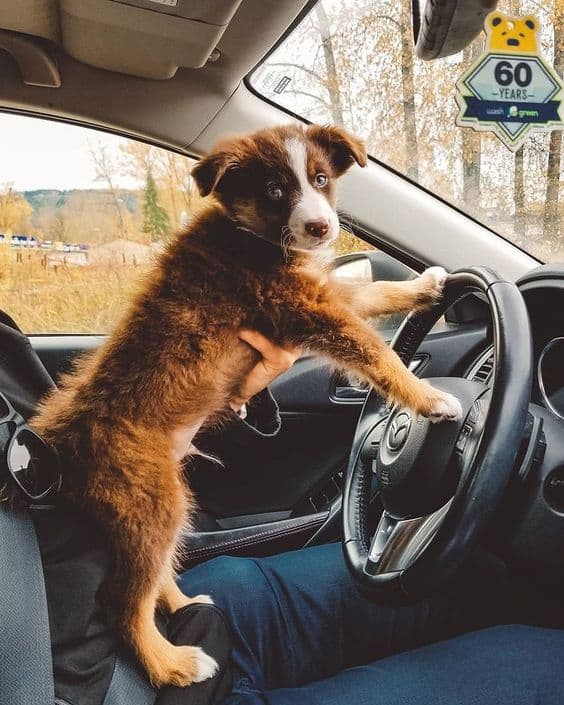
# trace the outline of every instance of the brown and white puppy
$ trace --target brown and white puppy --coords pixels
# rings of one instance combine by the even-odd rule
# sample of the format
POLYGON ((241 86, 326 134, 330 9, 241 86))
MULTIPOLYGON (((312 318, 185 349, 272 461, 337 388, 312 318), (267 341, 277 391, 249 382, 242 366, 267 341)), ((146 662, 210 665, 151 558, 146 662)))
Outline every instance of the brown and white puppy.
POLYGON ((238 338, 240 328, 255 328, 279 344, 301 346, 332 359, 339 366, 370 381, 390 400, 436 420, 457 418, 462 411, 457 400, 413 376, 365 319, 425 307, 440 296, 446 272, 437 267, 408 282, 378 282, 361 287, 345 286, 333 277, 327 264, 330 244, 338 235, 334 183, 353 163, 367 164, 364 144, 340 128, 290 125, 224 141, 196 166, 192 174, 202 195, 216 197, 168 246, 124 317, 100 349, 77 366, 43 404, 32 424, 58 449, 66 468, 63 491, 66 498, 97 518, 107 532, 116 562, 108 588, 108 599, 124 639, 132 645, 154 684, 186 685, 212 676, 217 664, 198 647, 172 645, 159 633, 154 621, 156 607, 174 611, 190 603, 210 601, 204 596, 190 598, 181 593, 175 582, 176 559, 182 531, 195 505, 179 462, 187 449, 178 447, 194 428, 216 421, 240 395, 240 385, 257 361, 257 353, 238 338))

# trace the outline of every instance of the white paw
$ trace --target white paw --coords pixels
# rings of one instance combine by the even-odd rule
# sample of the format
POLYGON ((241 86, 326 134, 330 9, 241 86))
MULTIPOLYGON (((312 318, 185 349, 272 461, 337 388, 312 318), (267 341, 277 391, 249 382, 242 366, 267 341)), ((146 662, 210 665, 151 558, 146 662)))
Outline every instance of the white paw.
POLYGON ((431 409, 429 416, 429 420, 433 423, 437 423, 445 420, 452 421, 456 421, 462 418, 462 407, 458 399, 452 395, 444 392, 435 402, 431 409))
POLYGON ((207 595, 201 594, 203 595, 198 595, 190 599, 192 604, 198 603, 196 604, 201 604, 214 605, 214 602, 212 598, 208 595, 207 595))
POLYGON ((448 276, 448 272, 442 267, 438 266, 434 266, 427 269, 423 272, 421 276, 432 280, 435 287, 441 292, 448 276))
POLYGON ((194 682, 201 682, 213 677, 218 672, 218 665, 216 661, 208 655, 199 647, 189 647, 193 650, 193 654, 197 667, 196 675, 194 678, 194 682))

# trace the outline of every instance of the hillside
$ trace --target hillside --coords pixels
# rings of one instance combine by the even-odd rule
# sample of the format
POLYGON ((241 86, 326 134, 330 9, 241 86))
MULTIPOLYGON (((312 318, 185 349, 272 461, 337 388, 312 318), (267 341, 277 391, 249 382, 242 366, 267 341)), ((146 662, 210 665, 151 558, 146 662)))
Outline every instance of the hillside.
MULTIPOLYGON (((24 191, 21 194, 30 205, 34 213, 43 208, 57 209, 64 207, 68 202, 79 196, 93 205, 107 203, 111 195, 109 191, 104 189, 75 189, 69 190, 43 189, 24 191)), ((140 194, 135 191, 120 190, 120 196, 123 200, 125 207, 133 214, 138 211, 140 199, 140 194)))

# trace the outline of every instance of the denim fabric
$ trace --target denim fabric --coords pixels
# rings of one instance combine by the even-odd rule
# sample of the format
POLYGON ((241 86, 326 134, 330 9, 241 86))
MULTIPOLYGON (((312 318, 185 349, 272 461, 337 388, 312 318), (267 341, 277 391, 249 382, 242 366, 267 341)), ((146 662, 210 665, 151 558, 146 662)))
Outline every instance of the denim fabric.
POLYGON ((564 686, 555 683, 557 663, 564 663, 564 631, 517 626, 496 627, 444 641, 457 634, 493 623, 494 615, 499 616, 504 592, 483 571, 470 566, 450 590, 428 601, 404 607, 388 608, 373 603, 357 589, 344 565, 340 545, 332 544, 261 559, 217 558, 182 575, 180 585, 189 594, 208 592, 225 613, 235 633, 233 693, 225 701, 225 705, 388 705, 401 704, 409 705, 498 705, 550 705, 564 702, 564 686))

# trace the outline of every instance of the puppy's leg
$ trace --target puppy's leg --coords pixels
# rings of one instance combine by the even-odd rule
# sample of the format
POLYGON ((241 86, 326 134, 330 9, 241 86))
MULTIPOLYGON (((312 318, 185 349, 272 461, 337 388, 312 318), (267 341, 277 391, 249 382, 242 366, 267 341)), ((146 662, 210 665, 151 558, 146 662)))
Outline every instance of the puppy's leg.
POLYGON ((181 591, 176 582, 176 571, 174 567, 174 558, 170 558, 166 563, 161 575, 162 576, 159 594, 159 603, 160 607, 172 613, 191 604, 213 604, 211 597, 207 595, 199 595, 192 597, 187 596, 181 591))
POLYGON ((172 645, 161 633, 155 623, 155 609, 164 584, 170 589, 170 559, 187 506, 180 483, 176 477, 177 469, 163 461, 158 468, 134 466, 137 476, 143 478, 144 484, 138 493, 130 482, 125 487, 114 486, 106 496, 104 511, 106 521, 110 515, 110 534, 113 538, 116 566, 111 586, 111 603, 118 608, 122 635, 133 648, 155 686, 160 687, 167 684, 184 686, 212 677, 217 669, 217 663, 198 647, 172 645))
POLYGON ((371 284, 361 286, 339 282, 339 287, 344 299, 355 311, 361 318, 366 318, 390 315, 428 308, 441 296, 447 275, 446 271, 440 267, 431 267, 423 272, 419 277, 411 280, 395 282, 378 281, 371 284))
POLYGON ((459 419, 462 411, 459 401, 450 394, 437 390, 428 383, 418 378, 408 370, 397 355, 374 330, 351 311, 329 306, 318 309, 315 313, 316 333, 297 335, 296 342, 310 349, 326 355, 354 373, 370 381, 387 399, 410 408, 415 412, 436 421, 445 419, 454 420, 459 419))

